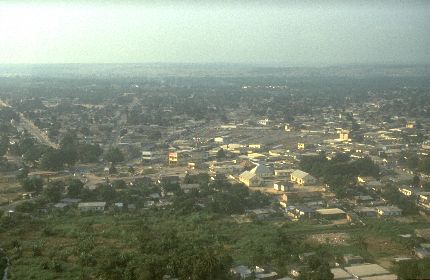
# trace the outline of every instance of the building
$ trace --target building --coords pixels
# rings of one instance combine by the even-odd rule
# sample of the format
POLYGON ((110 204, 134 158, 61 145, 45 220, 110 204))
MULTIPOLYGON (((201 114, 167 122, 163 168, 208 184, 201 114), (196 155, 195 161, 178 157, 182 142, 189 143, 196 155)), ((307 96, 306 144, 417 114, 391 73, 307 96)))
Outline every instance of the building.
POLYGON ((175 165, 179 163, 180 157, 180 156, 178 152, 169 152, 168 156, 168 160, 169 164, 175 165))
POLYGON ((397 279, 397 276, 396 276, 392 274, 387 270, 379 265, 375 264, 371 264, 365 263, 367 264, 356 265, 343 268, 345 269, 345 270, 356 278, 361 279, 367 279, 365 278, 372 279, 367 277, 381 276, 383 275, 384 277, 380 279, 385 279, 389 280, 394 279, 392 280, 397 279))
POLYGON ((347 130, 341 130, 339 133, 339 140, 344 141, 349 141, 349 131, 347 130))
POLYGON ((399 208, 395 206, 380 206, 376 208, 379 216, 399 216, 402 214, 402 210, 399 208))
POLYGON ((425 208, 430 209, 430 192, 424 192, 420 193, 418 198, 419 202, 420 205, 425 208))
POLYGON ((295 170, 295 171, 291 173, 290 177, 292 182, 294 182, 300 185, 308 185, 315 184, 316 182, 316 178, 313 177, 313 176, 306 172, 299 170, 295 170))
POLYGON ((368 207, 358 207, 354 209, 354 212, 358 215, 362 217, 376 217, 378 213, 374 208, 368 207))
POLYGON ((288 191, 293 189, 293 185, 289 182, 288 182, 279 181, 274 183, 274 189, 278 191, 288 191))
POLYGON ((158 159, 158 157, 154 152, 150 151, 142 151, 142 162, 152 162, 158 159))
POLYGON ((239 181, 249 187, 254 187, 261 186, 262 182, 262 179, 256 174, 249 171, 245 171, 239 175, 239 181))
POLYGON ((349 265, 355 265, 364 263, 364 259, 363 257, 350 254, 346 254, 342 257, 345 263, 345 265, 351 266, 349 265))
POLYGON ((346 212, 338 208, 330 208, 326 209, 317 209, 316 212, 319 217, 322 218, 330 220, 342 219, 346 219, 346 212))
POLYGON ((100 212, 104 211, 106 206, 106 202, 83 202, 78 204, 78 209, 83 212, 90 212, 88 211, 100 212))
POLYGON ((257 165, 257 166, 253 168, 250 172, 257 175, 262 178, 267 178, 273 176, 273 172, 272 169, 264 165, 257 165))
POLYGON ((288 210, 288 212, 287 214, 291 217, 295 219, 309 219, 314 218, 315 214, 315 210, 312 209, 306 206, 297 206, 292 209, 288 210))

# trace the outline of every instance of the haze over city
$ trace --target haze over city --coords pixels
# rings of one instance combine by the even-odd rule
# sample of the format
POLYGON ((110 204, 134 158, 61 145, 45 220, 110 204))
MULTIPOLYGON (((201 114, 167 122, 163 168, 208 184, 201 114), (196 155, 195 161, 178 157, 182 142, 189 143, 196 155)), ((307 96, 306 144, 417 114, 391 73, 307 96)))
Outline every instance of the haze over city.
POLYGON ((152 62, 169 63, 227 63, 299 66, 307 65, 364 64, 425 64, 430 62, 430 33, 428 28, 430 16, 430 2, 426 1, 354 1, 149 1, 94 1, 5 1, 0 4, 0 64, 37 63, 144 63, 152 62))

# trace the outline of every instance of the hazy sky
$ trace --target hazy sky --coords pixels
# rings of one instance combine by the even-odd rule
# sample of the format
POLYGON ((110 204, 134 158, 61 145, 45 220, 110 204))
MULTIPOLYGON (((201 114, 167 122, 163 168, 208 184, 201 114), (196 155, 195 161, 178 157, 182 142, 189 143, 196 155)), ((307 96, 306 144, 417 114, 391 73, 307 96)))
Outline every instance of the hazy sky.
POLYGON ((113 1, 84 2, 68 1, 6 1, 0 2, 0 63, 137 63, 141 62, 232 63, 299 65, 314 65, 364 63, 430 63, 430 1, 366 1, 207 1, 191 2, 177 1, 163 2, 159 1, 135 2, 113 1))

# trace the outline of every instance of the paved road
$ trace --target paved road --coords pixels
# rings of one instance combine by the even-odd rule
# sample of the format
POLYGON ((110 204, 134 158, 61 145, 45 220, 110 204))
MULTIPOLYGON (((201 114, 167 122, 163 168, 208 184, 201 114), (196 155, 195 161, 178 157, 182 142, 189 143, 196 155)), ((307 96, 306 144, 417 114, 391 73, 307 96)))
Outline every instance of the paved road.
MULTIPOLYGON (((41 143, 56 149, 60 146, 58 144, 51 141, 48 136, 37 127, 32 121, 27 118, 21 113, 19 113, 20 118, 20 122, 19 125, 34 137, 41 143)), ((0 107, 7 107, 12 108, 9 104, 0 99, 0 107)))
POLYGON ((48 136, 37 127, 32 121, 28 119, 21 113, 20 114, 20 125, 28 132, 34 137, 36 138, 36 140, 43 144, 51 147, 55 149, 59 148, 58 144, 51 141, 48 136))

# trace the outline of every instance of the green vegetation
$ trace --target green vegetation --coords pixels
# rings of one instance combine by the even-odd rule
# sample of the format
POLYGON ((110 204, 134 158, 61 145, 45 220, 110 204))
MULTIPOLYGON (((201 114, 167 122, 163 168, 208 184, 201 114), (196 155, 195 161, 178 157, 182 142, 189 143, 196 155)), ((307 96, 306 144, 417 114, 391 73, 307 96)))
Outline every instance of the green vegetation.
POLYGON ((301 159, 300 164, 300 168, 305 171, 320 179, 325 183, 332 187, 339 198, 345 196, 345 187, 355 184, 357 176, 372 176, 378 179, 379 175, 379 167, 368 157, 352 160, 348 154, 338 153, 329 161, 324 152, 317 156, 306 156, 301 159))

